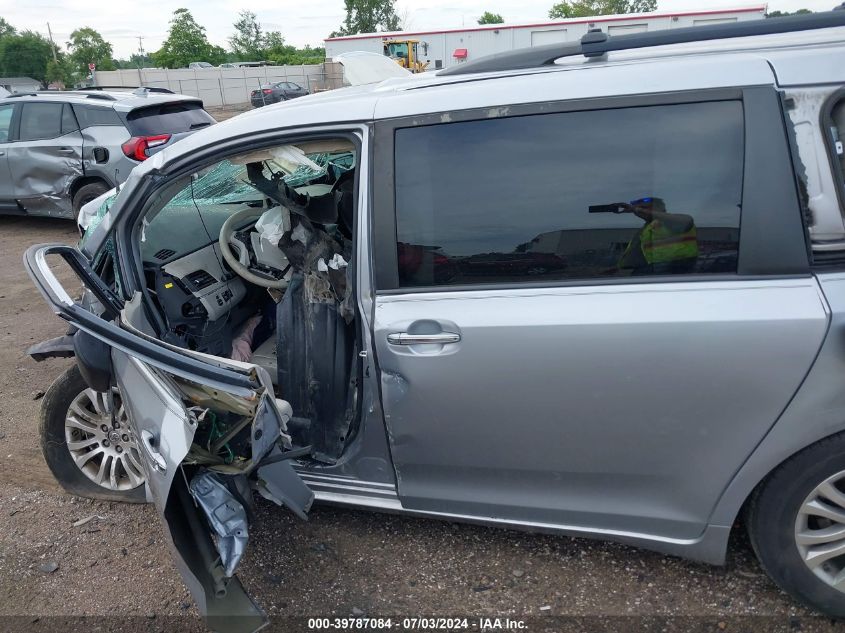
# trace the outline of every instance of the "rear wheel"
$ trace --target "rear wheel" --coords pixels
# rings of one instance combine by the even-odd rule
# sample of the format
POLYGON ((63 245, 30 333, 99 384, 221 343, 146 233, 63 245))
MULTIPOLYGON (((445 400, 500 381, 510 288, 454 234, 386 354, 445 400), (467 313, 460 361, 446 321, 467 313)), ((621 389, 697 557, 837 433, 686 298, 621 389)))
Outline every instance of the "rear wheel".
POLYGON ((838 434, 810 446, 788 460, 772 473, 754 494, 750 502, 748 526, 752 544, 765 570, 781 588, 803 603, 825 614, 845 619, 845 434, 838 434))
POLYGON ((77 217, 82 206, 92 201, 109 190, 108 186, 101 182, 94 182, 82 186, 75 194, 72 201, 74 216, 77 217))
POLYGON ((61 485, 69 492, 76 495, 105 500, 145 503, 144 473, 136 441, 129 427, 119 393, 115 390, 111 402, 105 394, 89 389, 75 364, 55 381, 44 396, 41 413, 40 430, 42 450, 48 466, 61 485), (115 415, 113 421, 109 407, 114 407, 115 415))

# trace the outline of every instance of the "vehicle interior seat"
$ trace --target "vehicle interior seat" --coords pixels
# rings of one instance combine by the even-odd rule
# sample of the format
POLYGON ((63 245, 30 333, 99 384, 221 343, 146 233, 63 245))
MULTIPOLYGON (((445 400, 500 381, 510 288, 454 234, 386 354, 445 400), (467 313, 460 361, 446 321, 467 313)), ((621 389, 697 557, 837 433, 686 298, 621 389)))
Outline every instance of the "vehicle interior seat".
POLYGON ((270 337, 255 349, 253 353, 251 362, 261 367, 267 371, 271 377, 274 386, 278 386, 277 341, 275 335, 270 337))

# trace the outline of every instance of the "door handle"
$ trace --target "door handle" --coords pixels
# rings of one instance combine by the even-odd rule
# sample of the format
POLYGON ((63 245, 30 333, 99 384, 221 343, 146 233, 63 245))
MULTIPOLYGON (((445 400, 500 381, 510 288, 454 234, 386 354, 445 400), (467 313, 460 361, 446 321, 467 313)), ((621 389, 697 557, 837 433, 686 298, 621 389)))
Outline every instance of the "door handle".
POLYGON ((461 340, 461 334, 450 332, 444 332, 432 334, 414 334, 406 332, 388 333, 387 338, 388 343, 394 345, 411 345, 434 344, 445 344, 456 343, 461 340))
POLYGON ((5 151, 0 151, 0 156, 5 156, 6 152, 5 154, 5 151))
POLYGON ((142 440, 141 444, 144 451, 151 461, 154 469, 162 473, 166 471, 167 465, 166 461, 162 455, 155 449, 155 437, 149 430, 142 430, 141 435, 142 440))
POLYGON ((67 154, 74 153, 75 150, 72 148, 62 147, 64 148, 58 148, 57 152, 67 154))

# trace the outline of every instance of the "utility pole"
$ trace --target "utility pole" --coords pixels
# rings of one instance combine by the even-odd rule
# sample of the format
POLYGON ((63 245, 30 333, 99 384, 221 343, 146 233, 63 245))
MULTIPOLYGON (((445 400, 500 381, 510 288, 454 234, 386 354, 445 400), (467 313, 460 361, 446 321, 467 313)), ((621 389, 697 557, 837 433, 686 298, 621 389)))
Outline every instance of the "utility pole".
POLYGON ((51 29, 49 23, 50 22, 47 22, 48 34, 51 44, 51 48, 54 62, 57 62, 57 54, 55 44, 52 37, 51 29))
POLYGON ((138 52, 139 56, 138 61, 138 68, 139 86, 143 86, 143 80, 142 73, 141 69, 145 58, 145 52, 143 46, 143 36, 138 36, 139 44, 138 52))

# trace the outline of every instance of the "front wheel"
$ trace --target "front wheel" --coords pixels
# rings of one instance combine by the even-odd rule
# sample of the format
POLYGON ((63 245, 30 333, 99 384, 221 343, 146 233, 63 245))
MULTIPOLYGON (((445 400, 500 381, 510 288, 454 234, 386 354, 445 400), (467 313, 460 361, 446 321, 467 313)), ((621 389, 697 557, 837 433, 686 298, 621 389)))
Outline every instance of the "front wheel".
POLYGON ((782 589, 801 602, 824 614, 838 618, 845 618, 845 434, 839 434, 820 441, 803 450, 779 466, 755 492, 750 502, 748 517, 748 527, 752 544, 765 570, 782 589))
POLYGON ((49 388, 43 399, 40 422, 40 432, 42 451, 49 468, 63 488, 72 494, 103 500, 142 503, 146 500, 144 482, 145 477, 137 444, 129 426, 119 393, 115 390, 111 399, 87 386, 78 368, 75 364, 60 376, 49 388))

